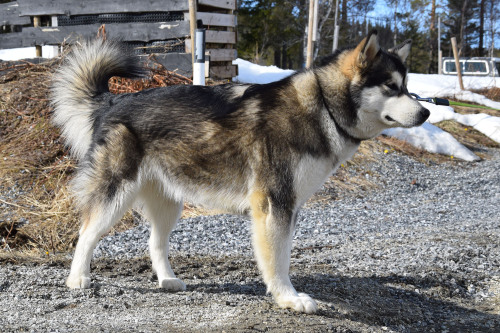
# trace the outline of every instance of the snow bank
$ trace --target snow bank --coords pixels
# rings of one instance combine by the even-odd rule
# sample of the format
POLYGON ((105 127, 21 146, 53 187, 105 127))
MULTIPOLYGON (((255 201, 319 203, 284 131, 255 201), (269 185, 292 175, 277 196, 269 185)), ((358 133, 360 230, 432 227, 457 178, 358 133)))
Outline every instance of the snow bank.
POLYGON ((427 122, 422 125, 423 126, 406 129, 407 128, 393 128, 385 130, 383 134, 394 137, 407 142, 414 146, 433 153, 437 153, 455 157, 467 161, 475 161, 481 159, 457 141, 452 135, 444 131, 438 127, 427 122))
POLYGON ((243 83, 256 83, 263 84, 272 82, 280 80, 294 73, 294 70, 284 70, 279 68, 275 66, 261 66, 242 59, 233 60, 233 64, 238 65, 238 71, 239 75, 234 78, 233 77, 233 81, 243 83))

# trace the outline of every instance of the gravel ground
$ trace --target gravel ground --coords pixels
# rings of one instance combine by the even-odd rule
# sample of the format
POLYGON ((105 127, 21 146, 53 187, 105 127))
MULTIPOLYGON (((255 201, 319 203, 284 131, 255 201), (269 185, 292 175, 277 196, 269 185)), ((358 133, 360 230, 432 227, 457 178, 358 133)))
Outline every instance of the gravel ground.
POLYGON ((428 166, 396 153, 380 154, 377 161, 363 166, 367 179, 379 186, 362 197, 345 195, 333 202, 311 204, 301 212, 295 237, 291 268, 292 281, 299 291, 307 292, 319 301, 319 312, 311 316, 277 308, 265 291, 252 257, 248 219, 230 215, 205 216, 181 220, 171 239, 172 267, 188 286, 185 292, 167 293, 157 288, 147 253, 148 225, 143 223, 134 229, 106 237, 99 243, 92 266, 93 287, 88 290, 68 290, 63 284, 69 269, 69 258, 42 264, 28 263, 18 265, 3 263, 0 267, 0 330, 7 332, 22 331, 64 332, 71 331, 164 331, 181 332, 203 331, 350 332, 500 332, 500 150, 488 149, 491 159, 475 163, 440 164, 428 166))

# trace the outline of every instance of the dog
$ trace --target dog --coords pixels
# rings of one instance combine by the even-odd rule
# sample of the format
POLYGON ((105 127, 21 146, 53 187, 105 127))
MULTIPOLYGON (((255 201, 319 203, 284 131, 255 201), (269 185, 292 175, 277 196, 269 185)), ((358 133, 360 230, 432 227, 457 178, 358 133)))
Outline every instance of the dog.
POLYGON ((299 209, 339 166, 353 155, 362 141, 377 136, 386 128, 419 126, 429 117, 429 111, 411 97, 407 90, 407 69, 404 64, 411 47, 410 39, 388 51, 380 49, 376 31, 372 31, 356 47, 338 51, 316 67, 298 72, 279 81, 267 84, 226 84, 208 87, 184 85, 151 89, 135 93, 115 95, 109 92, 108 81, 111 76, 140 77, 146 74, 135 57, 130 55, 119 42, 95 40, 73 50, 55 74, 51 92, 54 123, 62 129, 62 135, 79 165, 72 184, 77 204, 82 216, 82 224, 71 267, 66 283, 69 288, 90 288, 90 263, 93 251, 100 237, 108 231, 134 203, 140 203, 152 227, 149 243, 151 260, 161 288, 171 291, 185 290, 186 286, 173 272, 168 259, 169 236, 181 214, 184 201, 250 216, 252 220, 252 242, 257 262, 267 288, 280 308, 290 308, 299 312, 314 313, 318 305, 309 295, 297 292, 290 282, 289 269, 292 238, 299 209))

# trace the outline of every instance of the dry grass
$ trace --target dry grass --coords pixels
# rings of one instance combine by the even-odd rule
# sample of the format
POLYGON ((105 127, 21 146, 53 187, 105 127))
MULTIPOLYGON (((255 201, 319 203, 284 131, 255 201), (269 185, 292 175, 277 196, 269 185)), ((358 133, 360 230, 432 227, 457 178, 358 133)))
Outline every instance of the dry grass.
MULTIPOLYGON (((67 251, 75 245, 79 228, 79 213, 75 211, 68 185, 69 180, 76 166, 73 160, 69 158, 61 140, 59 130, 51 124, 48 94, 52 74, 60 60, 38 65, 27 63, 3 66, 0 71, 0 171, 2 182, 0 189, 4 194, 10 188, 16 188, 17 195, 0 198, 0 204, 6 208, 0 212, 0 247, 7 251, 19 251, 28 256, 45 256, 67 251)), ((192 83, 189 79, 168 71, 162 65, 154 63, 154 59, 150 59, 147 65, 152 71, 151 79, 133 80, 114 78, 110 79, 110 90, 116 93, 138 91, 147 88, 192 83)), ((130 211, 111 232, 124 230, 134 225, 134 219, 130 211)), ((190 216, 210 212, 189 206, 185 215, 190 216)))
POLYGON ((496 87, 491 87, 493 88, 475 89, 471 90, 472 92, 483 95, 487 98, 494 101, 500 102, 500 88, 496 87))
POLYGON ((476 114, 481 113, 488 114, 492 116, 500 117, 500 111, 491 109, 476 108, 460 106, 453 106, 455 112, 462 114, 476 114))
POLYGON ((111 92, 116 94, 125 93, 134 93, 145 89, 170 86, 175 85, 181 85, 192 84, 192 80, 174 72, 169 71, 163 66, 157 62, 155 60, 154 56, 150 56, 146 64, 146 66, 151 73, 150 78, 138 80, 116 77, 112 77, 109 81, 109 87, 111 92))
POLYGON ((425 164, 434 163, 442 163, 450 161, 450 156, 432 153, 422 149, 413 146, 405 141, 392 137, 382 135, 376 138, 380 142, 387 148, 383 150, 388 152, 395 151, 400 152, 413 158, 425 164))
POLYGON ((454 121, 448 120, 435 124, 442 129, 450 133, 461 143, 473 150, 476 150, 477 146, 486 147, 499 148, 500 144, 494 141, 480 132, 469 126, 466 126, 454 121))
MULTIPOLYGON (((434 124, 452 135, 455 139, 468 148, 481 158, 486 159, 490 158, 488 154, 484 151, 484 147, 496 148, 500 148, 500 144, 494 141, 472 127, 463 125, 455 121, 447 120, 436 124, 434 124)), ((458 106, 453 106, 455 112, 462 114, 474 114, 483 113, 491 115, 491 116, 500 117, 500 111, 496 110, 458 106)), ((485 94, 493 90, 496 94, 500 89, 498 88, 492 88, 487 90, 482 90, 485 94)))
POLYGON ((52 70, 56 64, 52 63, 41 65, 26 63, 9 68, 8 74, 1 76, 0 119, 1 128, 0 145, 0 174, 3 192, 10 187, 16 187, 26 193, 11 199, 2 199, 2 204, 9 208, 0 213, 0 218, 4 221, 0 227, 0 234, 5 240, 2 245, 7 249, 14 248, 22 244, 28 248, 37 248, 41 251, 48 251, 51 247, 53 251, 60 249, 59 240, 64 238, 63 242, 68 244, 68 230, 73 229, 73 219, 66 216, 62 218, 60 227, 39 228, 39 223, 49 225, 69 211, 70 204, 65 200, 61 200, 67 179, 74 169, 70 160, 65 157, 66 152, 59 140, 59 131, 50 124, 47 94, 52 70), (22 220, 31 221, 23 226, 22 220), (36 234, 44 236, 43 240, 36 234), (35 234, 33 229, 39 229, 35 234))
MULTIPOLYGON (((459 142, 465 146, 482 159, 489 159, 490 157, 484 149, 486 147, 499 148, 500 145, 478 131, 472 128, 451 120, 449 121, 444 121, 434 124, 449 133, 459 142)), ((434 163, 458 163, 459 161, 450 156, 428 152, 422 149, 415 147, 404 141, 392 137, 380 136, 376 139, 385 145, 389 151, 394 150, 407 155, 425 164, 434 163)))

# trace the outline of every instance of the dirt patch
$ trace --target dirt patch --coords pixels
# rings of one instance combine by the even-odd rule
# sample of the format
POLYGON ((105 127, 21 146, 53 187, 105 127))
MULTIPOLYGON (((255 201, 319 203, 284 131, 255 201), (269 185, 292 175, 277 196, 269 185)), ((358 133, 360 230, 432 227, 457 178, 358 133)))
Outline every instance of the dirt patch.
MULTIPOLYGON (((391 275, 347 276, 340 275, 325 262, 305 266, 292 264, 291 279, 297 288, 312 295, 319 302, 319 311, 313 315, 298 314, 292 311, 277 308, 261 282, 254 261, 245 257, 202 257, 178 256, 173 258, 173 266, 188 286, 186 292, 168 293, 157 288, 148 258, 123 261, 99 260, 93 264, 94 280, 91 289, 70 291, 56 279, 66 271, 68 264, 60 262, 38 266, 4 266, 3 271, 7 277, 17 273, 17 280, 0 280, 0 292, 9 299, 17 297, 16 304, 11 306, 8 318, 3 317, 3 332, 11 332, 32 329, 34 324, 41 330, 59 329, 65 331, 141 331, 164 332, 222 331, 247 332, 252 331, 283 332, 494 332, 500 323, 499 316, 481 309, 488 304, 477 303, 464 292, 455 292, 456 287, 443 282, 440 276, 423 278, 391 275), (28 312, 30 318, 23 318, 28 312)), ((307 250, 295 251, 295 256, 309 255, 307 250)))
POLYGON ((489 147, 496 148, 500 147, 500 144, 494 141, 480 132, 476 130, 472 127, 463 125, 455 121, 448 120, 434 124, 449 133, 452 134, 455 139, 481 157, 484 158, 481 153, 486 151, 482 147, 489 147))

